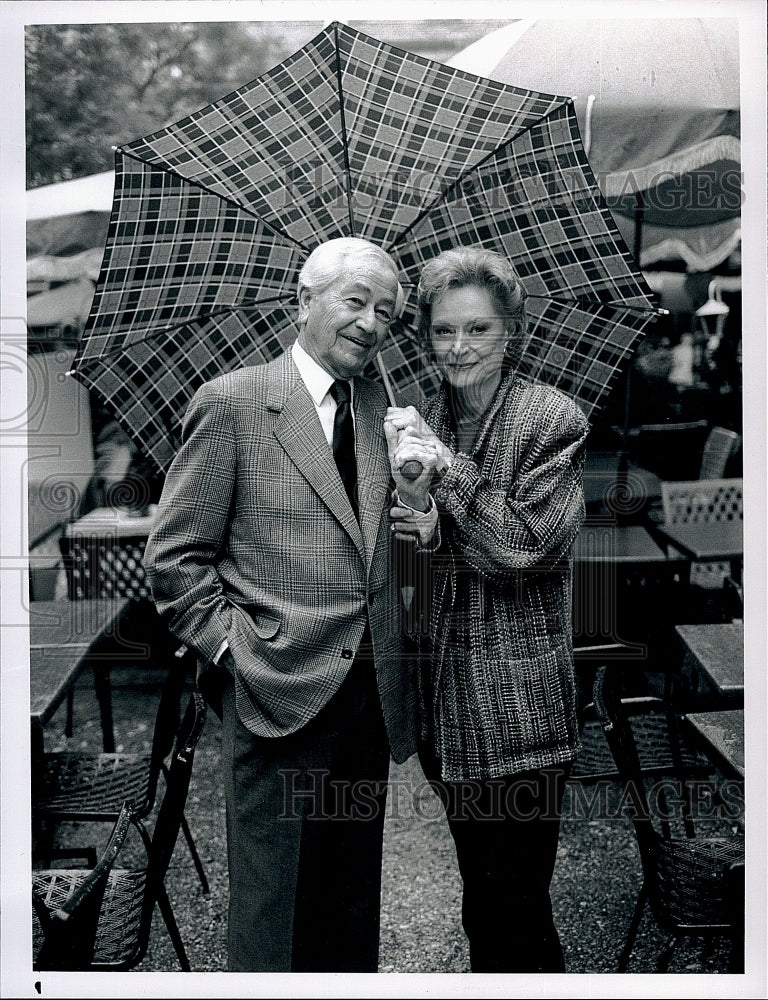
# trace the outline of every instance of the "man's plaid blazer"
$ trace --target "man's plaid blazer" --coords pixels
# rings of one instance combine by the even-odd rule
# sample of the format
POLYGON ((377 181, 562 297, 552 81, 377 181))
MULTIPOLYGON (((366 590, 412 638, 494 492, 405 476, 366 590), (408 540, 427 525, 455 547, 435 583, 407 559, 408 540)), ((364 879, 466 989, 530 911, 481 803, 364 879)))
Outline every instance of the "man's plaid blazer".
POLYGON ((182 444, 168 474, 144 561, 157 608, 175 636, 198 653, 198 683, 202 692, 213 692, 224 668, 212 662, 225 639, 233 656, 223 658, 235 674, 237 709, 244 724, 258 736, 279 736, 298 730, 326 704, 345 678, 369 621, 380 694, 393 757, 400 762, 413 753, 417 713, 415 680, 401 661, 401 606, 392 572, 389 522, 390 474, 383 424, 387 401, 381 388, 361 376, 354 380, 355 415, 360 524, 355 518, 312 401, 289 352, 267 365, 244 368, 215 378, 197 391, 185 417, 182 444))

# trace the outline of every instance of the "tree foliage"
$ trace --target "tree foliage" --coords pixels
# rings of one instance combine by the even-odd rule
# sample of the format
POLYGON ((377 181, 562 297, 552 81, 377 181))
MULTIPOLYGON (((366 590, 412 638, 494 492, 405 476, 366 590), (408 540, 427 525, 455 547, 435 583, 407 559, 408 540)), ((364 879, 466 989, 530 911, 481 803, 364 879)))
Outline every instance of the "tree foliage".
MULTIPOLYGON (((27 27, 26 44, 27 188, 110 170, 114 164, 112 146, 124 144, 173 122, 256 78, 300 47, 319 31, 323 22, 286 21, 124 24, 42 25, 27 27)), ((432 20, 428 21, 358 21, 353 26, 384 41, 443 62, 464 46, 507 21, 432 20)))
POLYGON ((114 163, 113 145, 123 144, 172 122, 257 77, 289 53, 278 32, 251 23, 192 23, 49 25, 27 28, 26 62, 27 188, 111 169, 114 163))

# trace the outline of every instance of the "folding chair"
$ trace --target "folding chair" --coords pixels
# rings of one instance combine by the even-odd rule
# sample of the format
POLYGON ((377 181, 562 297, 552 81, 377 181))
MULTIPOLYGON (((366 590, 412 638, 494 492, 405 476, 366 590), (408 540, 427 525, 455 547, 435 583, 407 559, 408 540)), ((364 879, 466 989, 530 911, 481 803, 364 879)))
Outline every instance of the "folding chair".
POLYGON ((613 757, 636 836, 643 873, 643 880, 618 965, 619 973, 627 970, 645 907, 648 903, 659 928, 670 935, 657 960, 658 972, 667 972, 675 946, 686 936, 708 938, 723 935, 730 939, 732 947, 729 972, 743 972, 744 906, 743 888, 745 844, 743 835, 723 836, 700 836, 697 832, 685 783, 687 777, 683 768, 675 786, 666 782, 654 797, 662 809, 651 809, 635 736, 622 691, 620 673, 614 668, 599 668, 593 690, 595 710, 613 757), (686 835, 680 837, 674 828, 675 810, 670 796, 676 788, 686 835))
POLYGON ((716 479, 724 477, 729 458, 738 450, 741 440, 741 435, 734 431, 715 425, 711 430, 704 446, 699 474, 699 479, 716 479))
POLYGON ((32 903, 35 916, 33 942, 34 968, 43 971, 49 970, 80 971, 90 968, 93 960, 99 926, 100 913, 109 876, 130 827, 131 819, 130 805, 126 802, 122 805, 106 846, 93 869, 62 869, 40 870, 33 872, 32 903))
MULTIPOLYGON (((704 479, 666 482, 662 482, 662 500, 665 524, 710 523, 720 521, 743 521, 743 478, 729 478, 725 479, 704 479)), ((691 565, 690 584, 707 590, 722 589, 725 579, 731 575, 731 566, 725 562, 702 562, 691 565)))
MULTIPOLYGON (((45 753, 32 769, 32 807, 33 823, 38 835, 38 853, 45 855, 56 826, 64 822, 91 823, 115 821, 123 802, 129 800, 132 806, 132 820, 137 827, 149 853, 151 840, 144 823, 155 806, 160 775, 169 776, 165 760, 171 752, 178 727, 182 692, 185 684, 184 658, 189 655, 183 646, 167 671, 156 715, 150 753, 56 751, 45 753)), ((210 891, 206 876, 185 816, 182 811, 181 827, 204 892, 210 891)))
POLYGON ((653 472, 663 480, 690 478, 697 475, 708 430, 707 420, 685 422, 650 424, 643 424, 631 429, 628 438, 629 452, 632 459, 636 464, 653 472))
MULTIPOLYGON (((124 971, 136 967, 146 955, 155 907, 159 908, 183 971, 190 971, 190 965, 165 885, 165 879, 178 837, 188 793, 196 748, 204 727, 206 712, 205 704, 198 692, 191 695, 180 729, 169 768, 165 791, 154 826, 146 866, 119 868, 113 865, 108 874, 99 913, 91 959, 80 967, 95 971, 124 971)), ((51 897, 51 882, 67 878, 73 886, 90 882, 93 874, 85 868, 64 875, 61 869, 33 872, 33 889, 38 901, 34 909, 36 941, 50 930, 50 923, 40 904, 51 897)), ((47 959, 45 949, 37 953, 36 962, 47 959)))

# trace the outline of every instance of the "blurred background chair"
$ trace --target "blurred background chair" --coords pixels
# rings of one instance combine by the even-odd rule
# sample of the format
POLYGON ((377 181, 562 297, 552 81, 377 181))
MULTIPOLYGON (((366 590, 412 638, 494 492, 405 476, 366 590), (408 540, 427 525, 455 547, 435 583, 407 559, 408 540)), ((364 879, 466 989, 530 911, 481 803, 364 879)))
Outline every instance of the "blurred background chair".
POLYGON ((99 598, 128 597, 134 600, 144 600, 151 597, 142 560, 147 539, 145 535, 127 536, 76 534, 62 534, 59 542, 67 583, 68 596, 70 600, 99 598))
POLYGON ((630 461, 654 473, 662 480, 692 479, 699 475, 702 456, 708 432, 708 422, 704 419, 696 421, 642 424, 633 428, 628 432, 627 443, 630 461))
POLYGON ((699 479, 717 479, 725 476, 729 460, 739 449, 741 442, 741 435, 724 427, 715 426, 710 431, 704 446, 699 473, 699 479))
MULTIPOLYGON (((111 683, 111 668, 124 660, 133 666, 148 668, 158 665, 162 668, 168 647, 173 641, 160 619, 151 596, 143 563, 148 527, 135 534, 129 534, 109 523, 89 531, 84 526, 87 518, 68 526, 58 541, 65 575, 68 600, 112 599, 127 598, 133 603, 123 621, 124 637, 131 650, 130 658, 120 656, 124 650, 117 644, 112 655, 101 657, 97 682, 109 693, 111 683), (144 660, 136 662, 139 649, 144 649, 144 660)), ((71 689, 67 697, 65 732, 67 736, 73 735, 74 693, 71 689)), ((118 511, 105 511, 114 516, 117 525, 118 511)), ((150 519, 136 519, 147 525, 150 519)), ((99 511, 89 514, 92 519, 99 511)))
POLYGON ((620 774, 595 707, 593 692, 594 680, 600 671, 615 669, 635 674, 635 683, 630 687, 634 693, 624 697, 623 704, 637 749, 640 771, 644 776, 655 777, 686 774, 702 777, 714 773, 714 766, 693 744, 680 724, 680 712, 674 701, 670 673, 664 675, 664 697, 641 692, 647 685, 647 677, 631 648, 620 643, 599 647, 582 647, 574 650, 580 691, 580 728, 581 750, 570 771, 569 779, 584 784, 607 780, 619 780, 620 774))
POLYGON ((650 803, 631 720, 623 695, 621 673, 613 668, 600 668, 596 674, 593 692, 593 703, 617 769, 636 836, 642 866, 643 878, 623 951, 619 958, 618 972, 627 970, 644 910, 647 903, 658 926, 670 936, 657 961, 657 971, 666 972, 676 945, 683 936, 692 935, 707 938, 723 935, 731 940, 730 972, 743 972, 743 918, 744 836, 729 830, 730 835, 698 835, 684 769, 678 776, 677 783, 665 778, 663 785, 654 789, 653 808, 650 803), (675 829, 679 821, 684 827, 683 836, 675 829))
MULTIPOLYGON (((134 968, 146 955, 155 906, 159 908, 183 971, 191 971, 189 962, 165 885, 165 879, 178 837, 189 789, 196 748, 204 728, 206 713, 205 703, 197 692, 192 692, 182 721, 168 772, 165 790, 154 827, 146 865, 139 867, 118 867, 113 864, 108 874, 99 913, 92 956, 85 968, 96 971, 123 971, 134 968)), ((40 908, 48 897, 57 909, 68 878, 71 890, 93 878, 91 870, 83 869, 65 872, 61 869, 33 870, 33 891, 38 901, 34 907, 33 941, 35 945, 35 963, 46 958, 44 942, 52 924, 40 908), (49 886, 58 881, 60 893, 53 894, 49 886)), ((129 820, 128 827, 136 828, 129 820)))
POLYGON ((601 780, 617 780, 618 774, 592 703, 593 682, 597 669, 611 665, 622 667, 633 680, 629 707, 645 774, 674 773, 683 765, 702 774, 711 769, 702 754, 698 753, 677 724, 678 712, 688 704, 678 695, 677 682, 682 659, 674 630, 676 610, 680 601, 680 559, 670 559, 642 526, 619 526, 601 521, 585 522, 574 547, 572 612, 577 693, 580 721, 581 750, 570 771, 571 780, 584 784, 601 780))
MULTIPOLYGON (((703 479, 662 483, 662 506, 665 525, 688 524, 711 524, 727 521, 743 521, 743 478, 738 478, 724 479, 703 479)), ((691 585, 705 590, 723 590, 725 579, 732 576, 732 565, 726 561, 695 562, 691 565, 690 578, 691 585)), ((733 578, 738 579, 740 574, 733 578)))
MULTIPOLYGON (((92 823, 115 822, 126 799, 132 805, 132 818, 149 853, 151 840, 144 822, 154 810, 161 773, 168 780, 166 760, 172 750, 179 725, 181 699, 186 679, 185 659, 191 658, 186 648, 181 646, 167 670, 156 715, 150 753, 71 751, 67 750, 47 752, 32 765, 32 813, 37 856, 56 856, 51 847, 56 829, 60 823, 92 823)), ((204 892, 210 891, 207 880, 188 822, 182 810, 180 824, 204 892)))
POLYGON ((701 479, 689 481, 664 482, 662 497, 666 524, 685 523, 708 523, 728 520, 732 521, 743 520, 743 478, 733 478, 731 479, 701 479))
POLYGON ((743 587, 742 583, 731 576, 726 576, 723 581, 724 611, 726 618, 736 621, 743 620, 744 614, 744 600, 743 587))

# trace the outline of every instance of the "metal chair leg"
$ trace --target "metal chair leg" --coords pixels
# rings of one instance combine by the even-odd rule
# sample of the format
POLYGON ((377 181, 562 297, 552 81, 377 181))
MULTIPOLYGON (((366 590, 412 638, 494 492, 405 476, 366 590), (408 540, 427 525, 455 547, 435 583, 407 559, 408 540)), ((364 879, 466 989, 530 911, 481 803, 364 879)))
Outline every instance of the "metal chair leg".
POLYGON ((673 935, 669 940, 659 955, 657 962, 657 971, 660 973, 666 973, 668 970, 672 954, 678 942, 678 935, 673 935))
POLYGON ((181 823, 181 827, 189 849, 192 859, 202 886, 203 894, 208 894, 210 890, 209 884, 206 876, 187 821, 185 815, 182 815, 181 823))
POLYGON ((728 879, 726 884, 731 906, 733 926, 731 936, 731 950, 728 969, 729 973, 740 974, 744 972, 745 962, 745 868, 743 863, 738 863, 731 866, 728 879))
POLYGON ((70 739, 73 736, 74 728, 74 690, 70 687, 67 693, 65 728, 65 736, 70 739))
POLYGON ((191 967, 185 951, 183 943, 172 909, 171 904, 164 886, 161 884, 158 889, 157 894, 157 901, 167 929, 177 955, 182 971, 187 972, 191 971, 191 967))
POLYGON ((111 693, 111 682, 109 666, 100 661, 93 664, 94 686, 99 707, 102 730, 104 752, 110 753, 115 751, 115 745, 111 693))
POLYGON ((635 942, 648 894, 648 887, 645 879, 641 886, 635 906, 626 941, 619 959, 618 971, 623 973, 627 971, 628 966, 633 946, 635 942))
MULTIPOLYGON (((181 828, 187 843, 196 870, 201 883, 203 894, 208 894, 210 891, 209 884, 206 876, 193 838, 185 814, 182 814, 181 823, 181 828)), ((163 764, 162 768, 166 781, 168 776, 168 770, 167 765, 163 764)))

